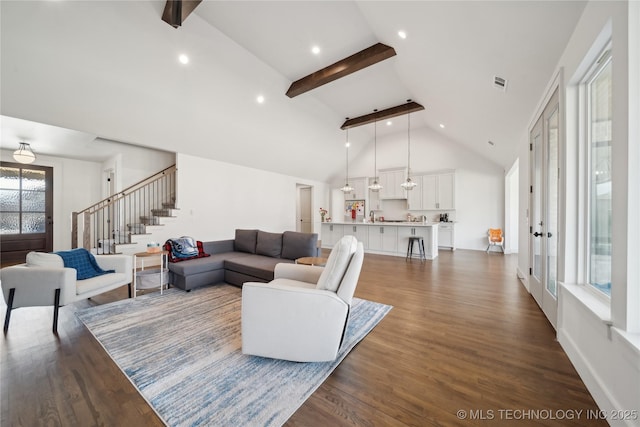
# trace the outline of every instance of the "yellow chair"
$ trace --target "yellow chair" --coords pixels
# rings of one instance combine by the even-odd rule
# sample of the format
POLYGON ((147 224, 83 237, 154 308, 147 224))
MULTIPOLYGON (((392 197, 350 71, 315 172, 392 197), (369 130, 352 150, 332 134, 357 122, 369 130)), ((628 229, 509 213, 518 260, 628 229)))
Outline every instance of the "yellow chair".
POLYGON ((501 228, 493 229, 495 228, 490 228, 488 232, 488 244, 486 252, 489 252, 492 246, 499 246, 504 254, 504 239, 501 228))

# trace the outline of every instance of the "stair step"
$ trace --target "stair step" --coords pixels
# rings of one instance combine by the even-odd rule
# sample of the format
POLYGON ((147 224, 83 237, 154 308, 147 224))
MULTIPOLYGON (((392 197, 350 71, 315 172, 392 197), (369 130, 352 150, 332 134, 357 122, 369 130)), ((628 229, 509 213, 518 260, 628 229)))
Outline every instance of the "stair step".
POLYGON ((159 217, 155 216, 140 216, 140 220, 142 224, 147 225, 159 225, 159 217))
POLYGON ((175 207, 175 203, 173 202, 163 202, 162 205, 163 208, 166 209, 176 209, 175 207))
POLYGON ((127 227, 130 232, 135 235, 142 234, 146 234, 146 224, 140 223, 134 223, 132 224, 127 224, 127 227))
POLYGON ((172 215, 171 209, 151 209, 151 212, 152 216, 159 217, 171 217, 172 215))

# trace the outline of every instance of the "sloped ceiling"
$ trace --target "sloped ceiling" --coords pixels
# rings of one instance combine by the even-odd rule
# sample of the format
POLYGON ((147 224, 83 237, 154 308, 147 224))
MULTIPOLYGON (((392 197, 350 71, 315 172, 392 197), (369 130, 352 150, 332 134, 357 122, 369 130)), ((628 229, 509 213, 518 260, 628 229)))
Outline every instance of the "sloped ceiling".
MULTIPOLYGON (((412 116, 412 127, 429 127, 478 154, 509 169, 545 87, 585 5, 581 1, 447 2, 347 1, 341 2, 203 1, 177 30, 160 20, 165 1, 112 2, 38 1, 30 2, 1 2, 2 62, 0 111, 3 116, 61 127, 112 140, 181 152, 310 179, 325 181, 343 168, 345 134, 338 129, 345 119, 414 100, 427 107, 412 116), (284 95, 291 82, 378 42, 393 46, 399 54, 392 58, 292 99, 284 95), (491 86, 494 74, 509 79, 506 93, 491 86), (191 60, 186 66, 178 62, 178 54, 187 54, 191 60), (313 44, 321 47, 318 56, 309 52, 313 44), (398 38, 398 30, 405 30, 407 39, 398 38), (265 96, 264 104, 255 102, 258 95, 265 96)), ((349 131, 354 156, 372 140, 372 129, 366 126, 349 131)), ((397 125, 379 127, 379 133, 407 132, 399 120, 397 125)), ((3 147, 15 145, 4 128, 8 120, 3 120, 3 147)))

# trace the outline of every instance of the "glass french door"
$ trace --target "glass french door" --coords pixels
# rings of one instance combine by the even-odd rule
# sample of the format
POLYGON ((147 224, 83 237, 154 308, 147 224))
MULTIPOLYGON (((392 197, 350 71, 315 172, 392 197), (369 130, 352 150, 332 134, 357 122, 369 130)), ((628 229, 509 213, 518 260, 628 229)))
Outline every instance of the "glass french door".
POLYGON ((557 263, 558 243, 559 151, 560 124, 558 92, 557 89, 546 106, 543 112, 530 132, 530 151, 531 173, 530 202, 530 249, 531 259, 530 282, 530 292, 551 323, 555 328, 557 316, 557 263))
POLYGON ((53 251, 53 169, 49 167, 3 162, 0 165, 0 250, 3 266, 25 262, 27 252, 34 251, 53 251))

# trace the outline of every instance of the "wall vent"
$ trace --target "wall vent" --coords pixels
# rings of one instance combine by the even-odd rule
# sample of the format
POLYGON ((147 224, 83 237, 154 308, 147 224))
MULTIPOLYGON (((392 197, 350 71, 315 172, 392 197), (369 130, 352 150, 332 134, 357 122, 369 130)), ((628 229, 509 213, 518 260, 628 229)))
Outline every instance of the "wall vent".
POLYGON ((504 92, 506 91, 507 85, 507 80, 503 78, 498 76, 494 76, 493 79, 493 87, 504 92))

